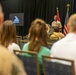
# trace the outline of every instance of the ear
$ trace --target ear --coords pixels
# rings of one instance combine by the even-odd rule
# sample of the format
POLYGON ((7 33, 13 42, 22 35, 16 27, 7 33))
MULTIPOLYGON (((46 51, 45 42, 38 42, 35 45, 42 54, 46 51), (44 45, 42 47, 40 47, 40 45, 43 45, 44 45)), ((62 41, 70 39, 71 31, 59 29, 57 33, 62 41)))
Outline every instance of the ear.
POLYGON ((68 23, 67 25, 68 33, 70 29, 70 25, 68 23))
POLYGON ((0 12, 2 12, 2 7, 0 3, 0 12))

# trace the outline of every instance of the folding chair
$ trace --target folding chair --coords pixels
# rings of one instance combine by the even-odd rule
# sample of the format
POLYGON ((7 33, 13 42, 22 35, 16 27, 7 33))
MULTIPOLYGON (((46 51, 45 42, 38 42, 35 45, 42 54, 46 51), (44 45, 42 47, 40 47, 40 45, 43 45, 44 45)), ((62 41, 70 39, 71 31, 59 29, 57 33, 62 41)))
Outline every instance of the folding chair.
POLYGON ((46 56, 44 56, 42 57, 43 61, 43 67, 44 75, 75 75, 74 65, 74 61, 60 58, 52 57, 46 56), (69 64, 65 64, 57 61, 63 61, 71 64, 67 65, 69 64))
POLYGON ((27 75, 40 75, 40 71, 39 66, 37 54, 36 52, 32 52, 22 51, 14 50, 14 53, 18 52, 22 53, 29 54, 29 56, 21 55, 22 54, 18 55, 20 54, 17 55, 22 61, 24 65, 24 67, 27 73, 27 75))
POLYGON ((23 40, 29 40, 28 35, 24 36, 23 35, 23 40))
POLYGON ((20 45, 20 40, 22 40, 22 36, 16 36, 19 47, 20 45))
POLYGON ((23 48, 24 44, 28 42, 28 40, 20 40, 20 44, 21 50, 23 48))
POLYGON ((25 40, 27 38, 27 34, 26 36, 23 36, 23 40, 25 40))
POLYGON ((50 30, 49 35, 52 35, 54 31, 54 27, 50 26, 50 30))

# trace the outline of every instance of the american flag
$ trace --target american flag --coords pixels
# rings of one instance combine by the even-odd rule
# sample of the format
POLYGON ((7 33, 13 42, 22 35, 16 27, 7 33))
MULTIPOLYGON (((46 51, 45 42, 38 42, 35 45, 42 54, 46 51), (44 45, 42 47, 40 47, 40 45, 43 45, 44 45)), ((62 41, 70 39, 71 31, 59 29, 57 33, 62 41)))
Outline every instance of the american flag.
POLYGON ((67 23, 69 18, 69 12, 67 11, 65 19, 63 32, 65 36, 67 35, 68 31, 67 23))

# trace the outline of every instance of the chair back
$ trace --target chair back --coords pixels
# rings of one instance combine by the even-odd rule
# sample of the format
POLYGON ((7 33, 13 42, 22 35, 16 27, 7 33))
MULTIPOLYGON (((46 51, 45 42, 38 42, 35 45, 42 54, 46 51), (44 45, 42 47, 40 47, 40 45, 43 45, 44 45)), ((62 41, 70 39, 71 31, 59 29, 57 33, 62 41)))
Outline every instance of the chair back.
POLYGON ((21 50, 23 48, 24 44, 28 42, 28 40, 20 40, 20 44, 21 50))
POLYGON ((32 52, 22 51, 14 50, 14 53, 18 52, 26 54, 31 54, 28 56, 19 54, 21 55, 17 54, 19 55, 17 55, 22 61, 24 65, 24 67, 27 73, 27 75, 40 75, 39 65, 38 60, 37 53, 36 52, 32 52))
POLYGON ((22 40, 22 36, 16 36, 19 47, 20 45, 20 40, 22 40))
POLYGON ((23 36, 23 40, 25 40, 27 37, 28 36, 23 36))
POLYGON ((49 56, 44 56, 42 58, 43 59, 43 70, 44 70, 44 75, 75 75, 75 70, 74 70, 74 61, 60 58, 62 58, 50 57, 49 56), (67 64, 63 64, 63 63, 61 63, 61 60, 62 62, 67 62, 67 64), (56 60, 58 60, 57 62, 56 60), (70 64, 68 64, 69 62, 70 64), (58 62, 59 61, 59 62, 58 62))
POLYGON ((23 40, 29 40, 28 35, 24 36, 23 35, 23 40))
POLYGON ((54 31, 54 27, 52 26, 50 26, 50 30, 49 34, 52 35, 54 31))

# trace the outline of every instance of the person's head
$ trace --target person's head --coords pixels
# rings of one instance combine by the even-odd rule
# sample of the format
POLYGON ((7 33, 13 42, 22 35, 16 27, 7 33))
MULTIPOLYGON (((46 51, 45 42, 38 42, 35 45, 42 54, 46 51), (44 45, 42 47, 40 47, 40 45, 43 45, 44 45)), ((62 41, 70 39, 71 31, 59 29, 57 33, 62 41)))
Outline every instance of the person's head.
POLYGON ((68 21, 68 25, 67 23, 69 31, 69 32, 73 32, 76 33, 76 14, 72 14, 74 15, 71 15, 68 21))
POLYGON ((9 47, 7 46, 12 43, 12 42, 17 43, 16 36, 16 28, 15 24, 10 20, 8 20, 4 22, 3 25, 1 36, 1 44, 5 46, 5 47, 9 47))
POLYGON ((4 15, 1 4, 0 5, 0 33, 2 30, 2 28, 4 20, 4 15))
POLYGON ((0 12, 2 12, 2 7, 0 2, 0 12))
POLYGON ((57 21, 57 15, 54 16, 54 21, 57 21))
POLYGON ((47 48, 47 39, 48 41, 47 37, 48 37, 46 29, 46 24, 43 20, 39 19, 37 19, 32 22, 29 32, 30 34, 29 40, 30 42, 29 46, 29 50, 38 52, 41 46, 46 46, 47 48))
POLYGON ((57 26, 54 27, 54 32, 59 32, 59 27, 57 26))

